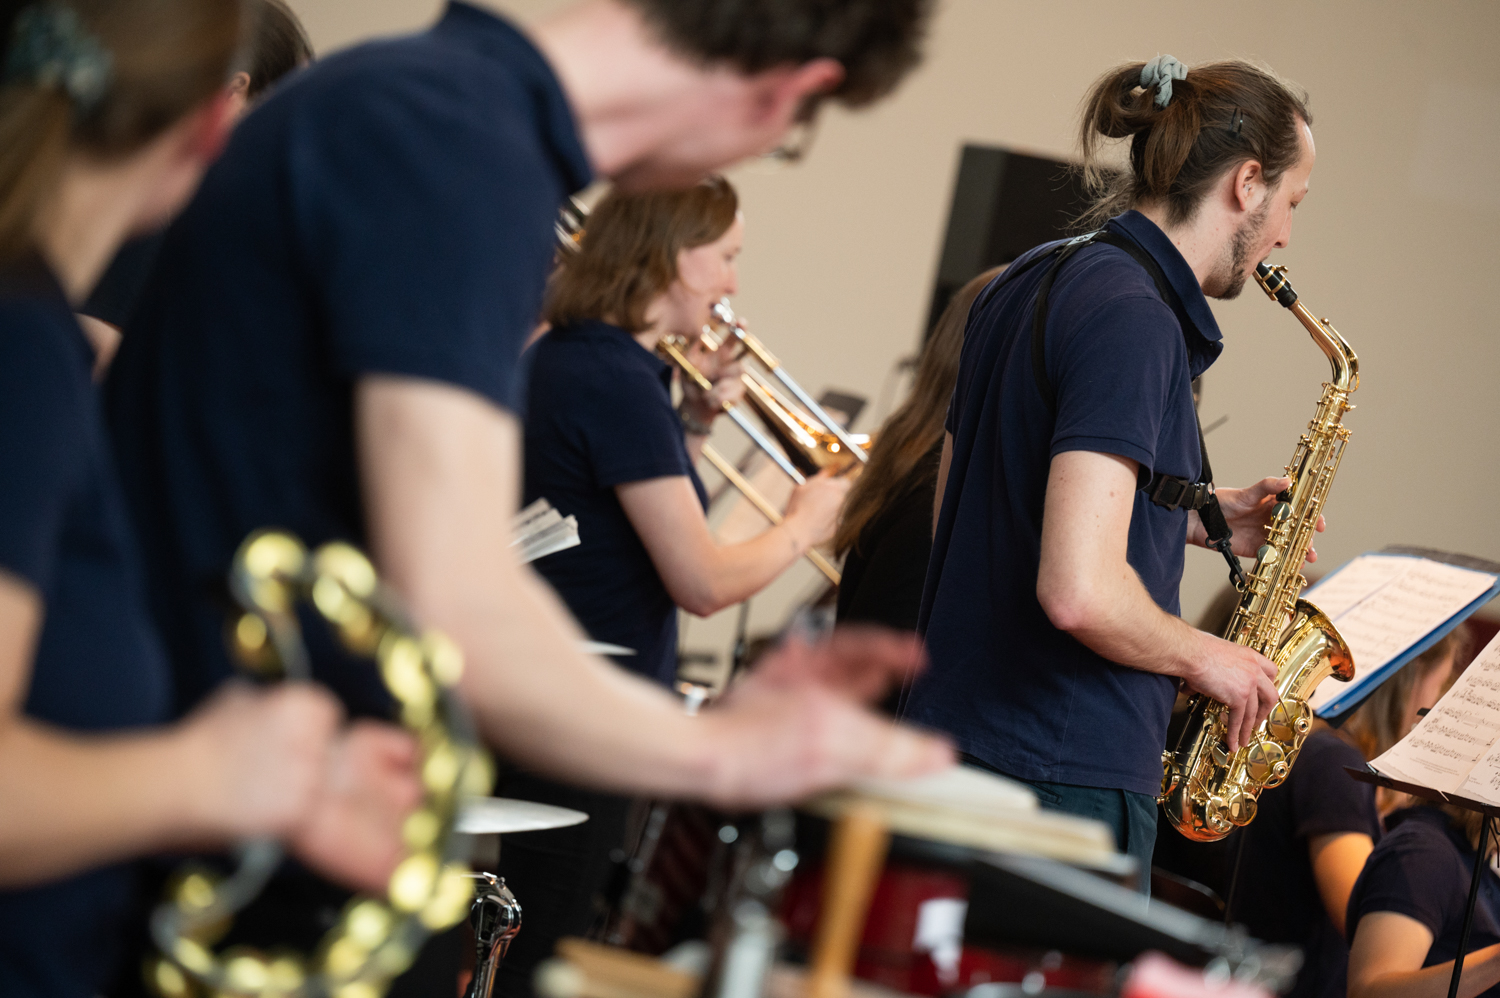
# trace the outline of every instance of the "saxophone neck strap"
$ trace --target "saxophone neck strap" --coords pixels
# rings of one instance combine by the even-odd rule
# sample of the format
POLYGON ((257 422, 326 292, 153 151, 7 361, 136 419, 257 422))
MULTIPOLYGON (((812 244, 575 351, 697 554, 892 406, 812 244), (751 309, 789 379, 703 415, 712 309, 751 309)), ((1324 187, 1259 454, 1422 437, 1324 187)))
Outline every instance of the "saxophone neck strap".
MULTIPOLYGON (((1017 267, 1012 267, 986 290, 974 307, 974 315, 982 310, 1007 283, 1045 261, 1051 261, 1038 286, 1033 313, 1031 337, 1031 363, 1035 385, 1049 412, 1056 414, 1057 402, 1056 392, 1046 368, 1046 334, 1051 291, 1061 266, 1082 248, 1099 242, 1125 251, 1151 276, 1161 298, 1170 307, 1179 300, 1157 261, 1143 248, 1127 237, 1101 229, 1067 241, 1017 267)), ((1242 589, 1246 580, 1241 566, 1231 547, 1232 533, 1214 491, 1212 471, 1200 422, 1198 428, 1201 471, 1196 481, 1154 471, 1149 480, 1140 486, 1153 504, 1172 511, 1185 509, 1197 511, 1205 529, 1207 546, 1220 552, 1228 564, 1231 582, 1242 589)))

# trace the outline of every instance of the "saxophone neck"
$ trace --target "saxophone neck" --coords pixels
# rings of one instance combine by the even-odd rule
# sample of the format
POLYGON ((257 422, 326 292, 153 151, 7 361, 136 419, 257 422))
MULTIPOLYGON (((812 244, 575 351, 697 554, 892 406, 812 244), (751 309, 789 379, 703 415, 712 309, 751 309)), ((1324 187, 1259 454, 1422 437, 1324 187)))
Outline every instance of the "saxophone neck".
POLYGON ((1256 280, 1269 297, 1293 313, 1307 330, 1316 344, 1328 358, 1332 369, 1332 385, 1347 394, 1357 389, 1359 384, 1358 357, 1350 345, 1326 319, 1319 319, 1302 303, 1286 276, 1287 268, 1283 266, 1272 267, 1262 261, 1256 268, 1256 280))

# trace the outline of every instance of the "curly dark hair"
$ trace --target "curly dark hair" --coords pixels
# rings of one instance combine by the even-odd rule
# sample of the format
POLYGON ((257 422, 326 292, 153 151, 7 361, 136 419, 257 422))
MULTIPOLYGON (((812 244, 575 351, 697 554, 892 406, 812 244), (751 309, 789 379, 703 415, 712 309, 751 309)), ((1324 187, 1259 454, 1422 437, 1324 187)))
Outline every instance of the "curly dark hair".
POLYGON ((919 61, 934 0, 624 0, 643 14, 671 48, 704 63, 729 63, 750 74, 782 65, 805 63, 818 58, 831 58, 842 64, 846 77, 829 96, 850 107, 864 106, 890 93, 919 61))

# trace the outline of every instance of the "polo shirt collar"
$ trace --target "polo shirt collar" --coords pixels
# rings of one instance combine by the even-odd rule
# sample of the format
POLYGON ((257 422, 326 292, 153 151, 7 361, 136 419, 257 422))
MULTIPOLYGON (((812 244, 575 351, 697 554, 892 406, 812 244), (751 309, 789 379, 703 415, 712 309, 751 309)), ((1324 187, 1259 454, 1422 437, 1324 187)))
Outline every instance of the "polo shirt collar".
POLYGON ((566 337, 607 343, 620 347, 629 347, 625 352, 626 356, 670 383, 672 371, 671 365, 657 354, 644 348, 628 330, 596 318, 572 322, 547 334, 566 337))
POLYGON ((1132 209, 1106 222, 1107 227, 1129 236, 1155 259, 1176 295, 1178 303, 1169 303, 1184 321, 1184 330, 1196 333, 1210 362, 1222 352, 1222 333, 1194 272, 1168 236, 1152 220, 1132 209))
POLYGON ((556 75, 542 54, 525 35, 505 19, 487 10, 456 0, 451 0, 442 17, 432 30, 434 34, 473 48, 504 63, 531 95, 541 135, 565 181, 569 191, 581 191, 593 181, 593 171, 586 154, 568 100, 556 75))

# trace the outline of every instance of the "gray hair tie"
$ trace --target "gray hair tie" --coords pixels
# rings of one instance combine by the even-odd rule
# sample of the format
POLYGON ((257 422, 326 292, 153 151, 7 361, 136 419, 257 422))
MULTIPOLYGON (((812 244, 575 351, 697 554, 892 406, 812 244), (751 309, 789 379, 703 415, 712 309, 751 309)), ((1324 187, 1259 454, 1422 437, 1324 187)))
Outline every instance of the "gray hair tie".
POLYGON ((113 74, 113 59, 97 38, 90 32, 72 8, 57 0, 42 0, 23 9, 17 17, 3 68, 3 82, 59 88, 70 98, 79 112, 85 113, 93 109, 107 93, 113 74))
POLYGON ((1159 55, 1144 65, 1140 78, 1140 86, 1145 89, 1156 88, 1155 105, 1160 108, 1166 107, 1171 100, 1173 89, 1173 80, 1183 80, 1187 73, 1187 67, 1171 55, 1159 55))

